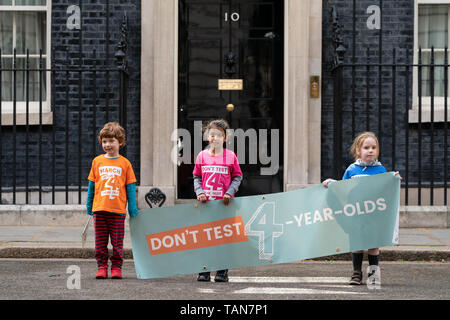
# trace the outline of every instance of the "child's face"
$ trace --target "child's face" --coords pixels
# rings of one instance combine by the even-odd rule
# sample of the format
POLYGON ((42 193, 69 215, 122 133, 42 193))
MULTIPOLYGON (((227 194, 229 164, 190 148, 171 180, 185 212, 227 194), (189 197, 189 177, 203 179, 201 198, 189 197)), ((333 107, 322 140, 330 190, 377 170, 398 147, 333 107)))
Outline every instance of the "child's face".
POLYGON ((364 162, 372 162, 377 160, 378 156, 378 147, 376 142, 373 138, 369 137, 367 137, 363 142, 361 146, 359 151, 359 155, 360 159, 364 162))
POLYGON ((109 157, 117 157, 119 154, 120 145, 119 141, 115 138, 102 138, 102 145, 104 152, 106 152, 109 157))
POLYGON ((223 148, 223 144, 226 140, 226 136, 224 131, 221 129, 214 126, 213 126, 209 129, 208 134, 208 140, 210 145, 216 149, 218 149, 223 148))

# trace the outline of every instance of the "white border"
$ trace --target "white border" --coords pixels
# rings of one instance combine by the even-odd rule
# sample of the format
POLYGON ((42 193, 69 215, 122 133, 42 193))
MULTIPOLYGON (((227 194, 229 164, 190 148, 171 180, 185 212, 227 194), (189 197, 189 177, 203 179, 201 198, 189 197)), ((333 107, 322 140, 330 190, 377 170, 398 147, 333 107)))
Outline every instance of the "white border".
MULTIPOLYGON (((45 11, 47 12, 46 19, 46 53, 41 56, 46 59, 45 67, 47 70, 51 68, 52 55, 51 48, 51 37, 52 15, 52 0, 47 0, 47 6, 27 6, 15 5, 15 0, 12 0, 12 5, 6 6, 0 6, 0 11, 21 12, 31 11, 36 12, 45 11)), ((42 101, 42 112, 44 113, 51 112, 51 72, 44 71, 46 74, 46 94, 45 101, 42 101)), ((2 114, 13 114, 13 101, 2 101, 2 114)), ((16 101, 16 114, 26 113, 26 101, 16 101)), ((29 113, 39 113, 39 102, 33 101, 29 101, 29 113)), ((16 58, 26 58, 26 54, 17 54, 16 58)), ((39 54, 30 54, 30 58, 34 58, 39 57, 39 54)), ((13 55, 2 55, 2 58, 13 58, 13 55)))
MULTIPOLYGON (((448 25, 450 26, 450 0, 414 0, 414 52, 413 61, 414 65, 418 64, 418 52, 419 48, 418 43, 418 6, 425 4, 449 4, 449 21, 448 25)), ((412 104, 412 108, 409 112, 410 123, 414 123, 418 122, 418 68, 413 66, 412 104)), ((444 104, 445 98, 440 96, 434 96, 434 106, 435 110, 434 115, 434 122, 440 122, 444 121, 444 104)), ((422 96, 422 122, 430 122, 431 116, 431 97, 426 96, 422 96)), ((450 29, 449 27, 448 37, 449 37, 448 43, 449 45, 448 50, 450 53, 450 29)), ((435 49, 435 52, 444 52, 446 49, 435 49)), ((421 51, 430 53, 431 49, 426 48, 421 51)), ((450 106, 450 101, 448 103, 450 106)))

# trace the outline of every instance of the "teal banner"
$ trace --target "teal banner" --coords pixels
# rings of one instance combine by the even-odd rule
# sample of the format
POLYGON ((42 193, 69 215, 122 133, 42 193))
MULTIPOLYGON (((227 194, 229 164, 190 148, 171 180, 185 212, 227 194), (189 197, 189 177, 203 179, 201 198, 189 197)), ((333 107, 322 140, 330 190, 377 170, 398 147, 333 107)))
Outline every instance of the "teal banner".
POLYGON ((159 278, 182 274, 192 274, 200 272, 284 263, 398 244, 398 222, 400 191, 400 179, 391 173, 387 173, 330 183, 328 190, 321 185, 294 191, 259 196, 239 197, 232 199, 228 207, 220 201, 212 201, 204 204, 200 202, 146 210, 140 210, 138 216, 130 219, 130 230, 135 267, 138 279, 159 278))

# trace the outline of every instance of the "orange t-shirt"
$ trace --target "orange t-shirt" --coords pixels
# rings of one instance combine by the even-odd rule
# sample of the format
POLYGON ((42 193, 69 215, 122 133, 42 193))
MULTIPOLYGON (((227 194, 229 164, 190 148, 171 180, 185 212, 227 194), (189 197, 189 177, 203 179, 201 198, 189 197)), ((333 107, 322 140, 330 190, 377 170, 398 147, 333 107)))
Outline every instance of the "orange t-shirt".
POLYGON ((104 155, 100 155, 93 160, 91 170, 88 179, 95 183, 95 191, 92 212, 104 211, 123 214, 127 214, 126 207, 127 203, 126 186, 137 181, 131 164, 129 160, 122 156, 119 156, 119 158, 113 159, 106 158, 104 155))

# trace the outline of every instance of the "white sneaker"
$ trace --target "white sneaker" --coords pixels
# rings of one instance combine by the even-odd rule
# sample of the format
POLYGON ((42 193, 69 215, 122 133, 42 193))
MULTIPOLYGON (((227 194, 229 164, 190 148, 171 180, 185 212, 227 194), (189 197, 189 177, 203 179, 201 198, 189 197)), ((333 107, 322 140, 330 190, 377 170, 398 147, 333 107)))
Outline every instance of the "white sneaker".
POLYGON ((378 265, 369 265, 367 268, 367 272, 368 276, 367 281, 367 285, 368 289, 381 289, 381 271, 378 265))

